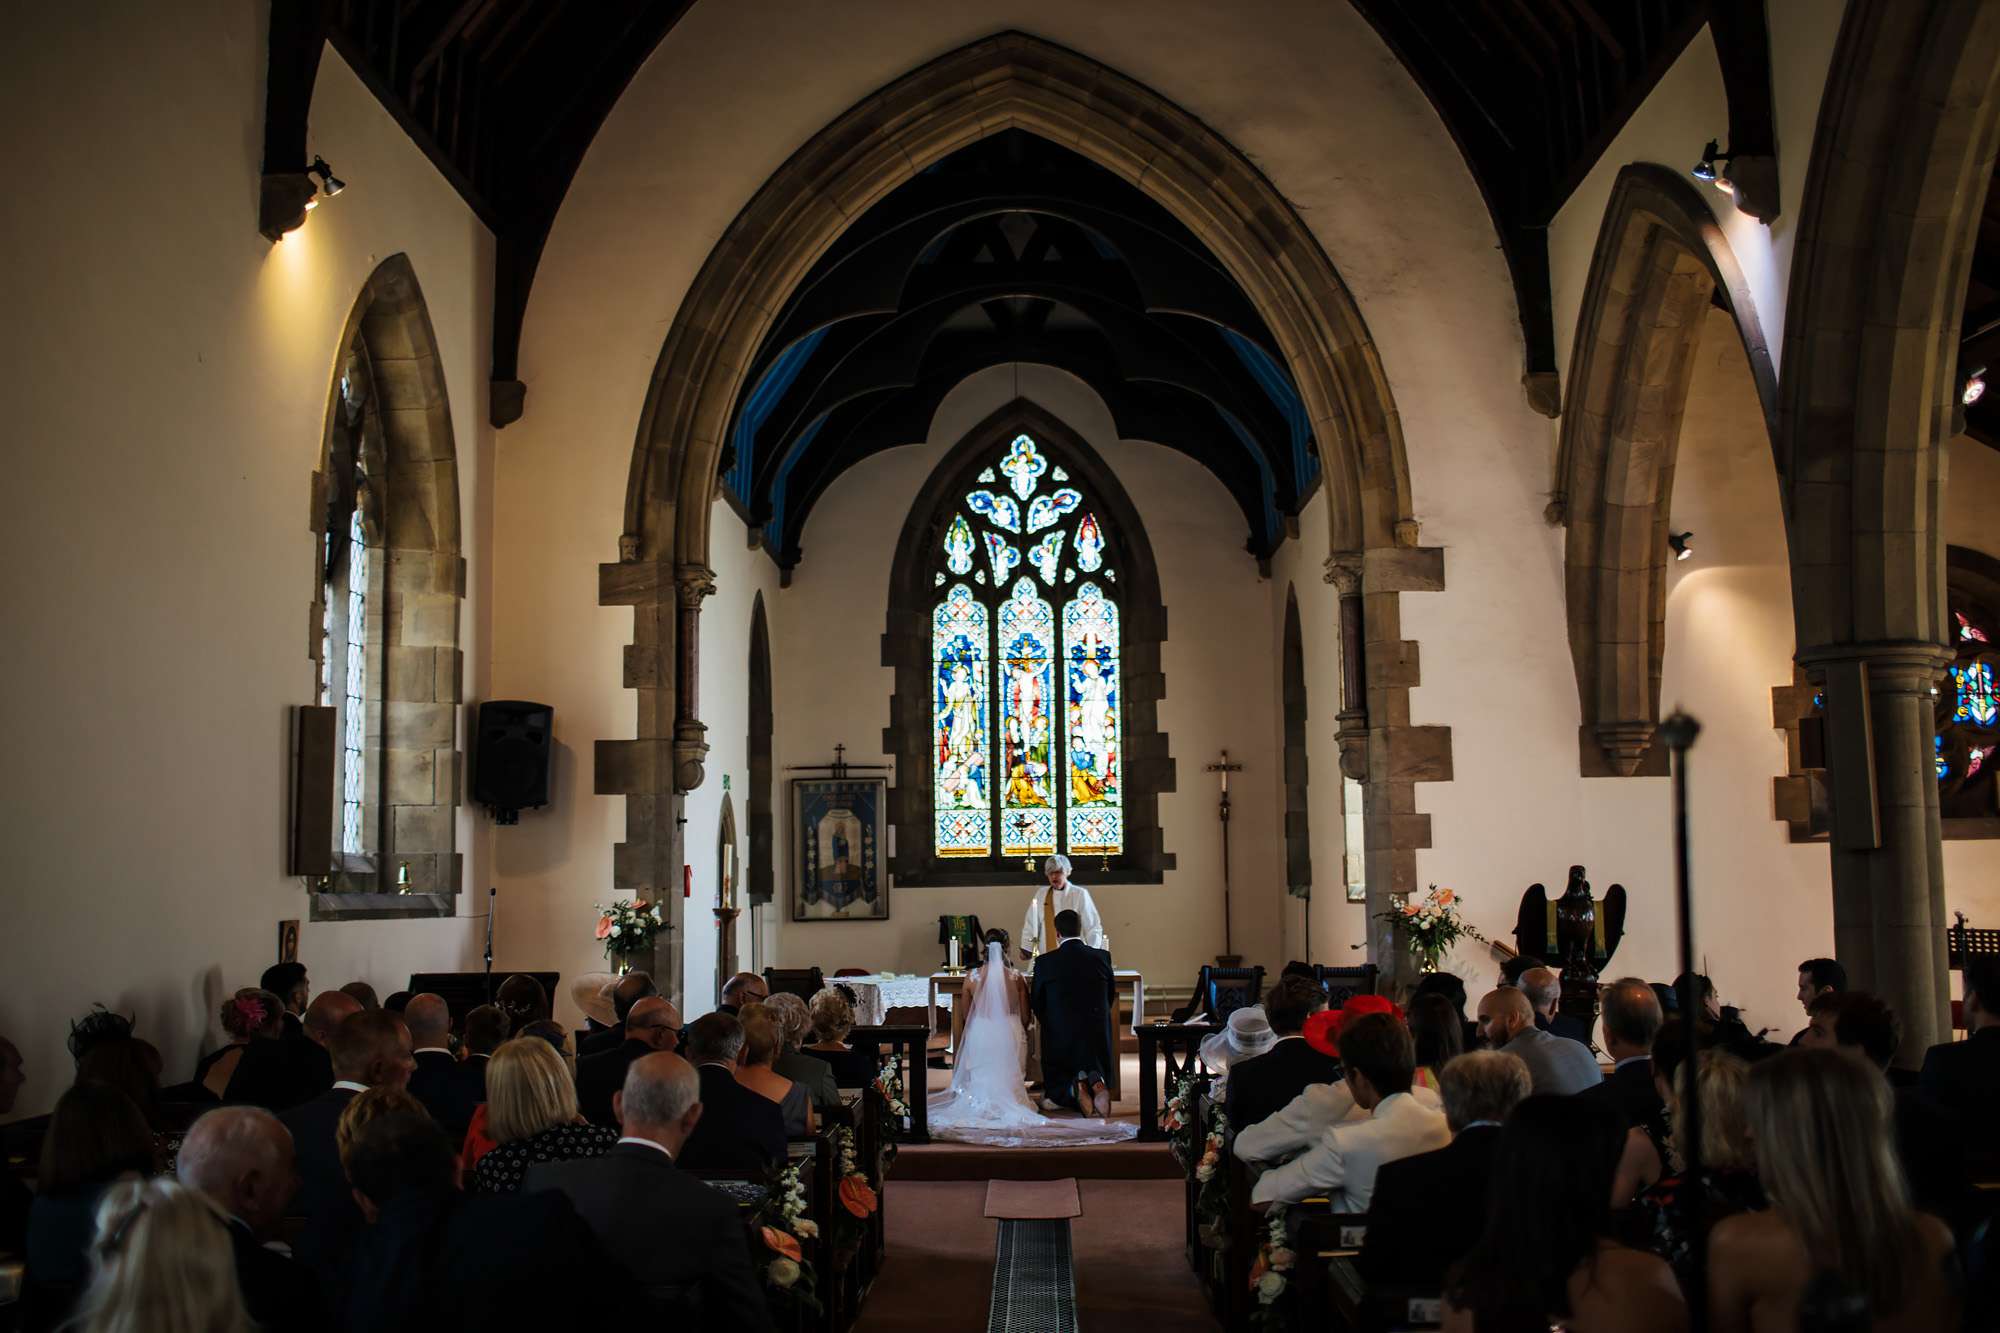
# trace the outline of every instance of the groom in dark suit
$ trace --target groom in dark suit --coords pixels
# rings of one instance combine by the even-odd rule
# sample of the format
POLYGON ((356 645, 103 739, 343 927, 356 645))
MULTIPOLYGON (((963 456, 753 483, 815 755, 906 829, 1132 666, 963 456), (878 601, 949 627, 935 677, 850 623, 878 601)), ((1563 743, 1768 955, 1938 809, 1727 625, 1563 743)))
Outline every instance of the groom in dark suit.
POLYGON ((1041 1058, 1047 1099, 1066 1108, 1092 1111, 1100 1117, 1109 1117, 1111 1107, 1105 1076, 1113 1058, 1112 1019, 1116 986, 1110 953, 1081 942, 1082 920, 1074 910, 1057 912, 1053 921, 1060 941, 1056 948, 1038 957, 1032 979, 1031 1006, 1041 1026, 1041 1058))

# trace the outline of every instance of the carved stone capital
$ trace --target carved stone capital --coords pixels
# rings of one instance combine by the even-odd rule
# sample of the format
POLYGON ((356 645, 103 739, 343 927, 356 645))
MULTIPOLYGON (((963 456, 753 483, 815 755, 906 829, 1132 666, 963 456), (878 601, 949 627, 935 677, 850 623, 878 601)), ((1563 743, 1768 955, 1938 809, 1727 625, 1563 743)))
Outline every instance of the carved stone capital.
POLYGON ((640 560, 641 538, 637 533, 622 533, 619 538, 619 559, 621 563, 634 563, 640 560))
POLYGON ((673 745, 674 783, 675 791, 684 794, 699 788, 705 778, 705 761, 709 748, 705 740, 706 726, 698 721, 684 719, 676 723, 673 745))
POLYGON ((1360 552, 1340 552, 1327 557, 1324 567, 1325 582, 1334 585, 1340 596, 1355 596, 1361 593, 1363 566, 1363 558, 1360 552))
POLYGON ((703 599, 713 595, 716 590, 713 571, 704 566, 682 565, 676 569, 676 583, 678 604, 684 609, 698 609, 703 599))
POLYGON ((1398 520, 1394 527, 1395 544, 1400 547, 1417 547, 1420 542, 1420 523, 1413 518, 1398 520))
POLYGON ((1931 641, 1901 640, 1852 644, 1821 645, 1798 653, 1795 660, 1814 684, 1824 684, 1829 667, 1839 663, 1862 661, 1867 666, 1870 694, 1905 693, 1926 693, 1956 657, 1951 648, 1931 641))
POLYGON ((1593 731, 1613 770, 1621 776, 1631 776, 1636 773, 1650 748, 1658 723, 1649 719, 1602 721, 1594 725, 1593 731))
POLYGON ((1359 782, 1365 782, 1369 775, 1367 713, 1357 710, 1345 710, 1338 714, 1336 736, 1340 758, 1340 769, 1344 777, 1359 782))
POLYGON ((1566 496, 1558 494, 1551 497, 1544 510, 1543 518, 1550 527, 1566 526, 1568 521, 1568 500, 1566 496))
POLYGON ((310 175, 304 172, 265 173, 261 180, 259 231, 274 243, 304 223, 308 204, 316 196, 316 187, 310 175))

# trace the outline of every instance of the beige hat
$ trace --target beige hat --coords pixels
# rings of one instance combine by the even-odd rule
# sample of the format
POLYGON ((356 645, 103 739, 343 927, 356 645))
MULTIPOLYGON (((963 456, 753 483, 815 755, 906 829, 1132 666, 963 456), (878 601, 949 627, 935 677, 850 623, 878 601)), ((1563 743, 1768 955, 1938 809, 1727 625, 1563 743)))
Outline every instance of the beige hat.
POLYGON ((611 993, 619 978, 606 972, 589 972, 577 976, 571 981, 570 994, 571 1002, 589 1018, 606 1027, 616 1025, 617 1019, 611 993))

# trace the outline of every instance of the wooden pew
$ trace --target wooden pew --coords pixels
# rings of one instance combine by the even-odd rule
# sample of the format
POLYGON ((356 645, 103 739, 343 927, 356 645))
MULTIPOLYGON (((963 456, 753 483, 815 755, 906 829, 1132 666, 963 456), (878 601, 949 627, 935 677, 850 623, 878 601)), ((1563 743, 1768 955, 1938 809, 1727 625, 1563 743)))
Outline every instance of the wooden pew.
POLYGON ((1156 1022, 1139 1025, 1135 1030, 1139 1054, 1140 1104, 1138 1137, 1140 1141, 1163 1141, 1167 1136, 1160 1124, 1160 1114, 1163 1108, 1161 1062, 1165 1061, 1164 1087, 1171 1089, 1181 1074, 1190 1067, 1199 1067, 1199 1046, 1202 1039, 1218 1030, 1211 1025, 1156 1022))
POLYGON ((907 1124, 899 1137, 902 1142, 925 1144, 930 1141, 927 1116, 928 1076, 926 1049, 929 1033, 923 1025, 885 1025, 854 1027, 848 1038, 849 1044, 858 1050, 869 1049, 888 1054, 897 1061, 902 1073, 905 1098, 909 1108, 907 1124))
POLYGON ((1294 1206, 1287 1215, 1287 1234, 1297 1258, 1292 1277, 1295 1292, 1294 1315, 1298 1328, 1346 1330, 1350 1333, 1390 1333, 1438 1328, 1440 1321, 1441 1291, 1405 1286, 1371 1286, 1362 1276, 1355 1262, 1366 1232, 1367 1215, 1333 1213, 1322 1200, 1294 1206))

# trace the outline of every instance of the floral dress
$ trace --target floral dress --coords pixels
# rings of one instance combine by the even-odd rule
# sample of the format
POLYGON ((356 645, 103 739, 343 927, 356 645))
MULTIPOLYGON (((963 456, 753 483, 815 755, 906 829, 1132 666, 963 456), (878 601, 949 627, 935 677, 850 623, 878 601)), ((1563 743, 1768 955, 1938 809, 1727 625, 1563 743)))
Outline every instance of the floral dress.
POLYGON ((502 1144, 480 1156, 473 1170, 472 1188, 475 1193, 504 1194, 520 1192, 527 1169, 535 1164, 598 1157, 608 1152, 618 1141, 618 1132, 611 1128, 578 1123, 555 1126, 530 1137, 502 1144))
POLYGON ((1689 1220, 1677 1202, 1686 1184, 1682 1174, 1669 1175, 1641 1193, 1628 1211, 1627 1225, 1619 1228, 1620 1238, 1635 1247, 1651 1251, 1668 1262, 1685 1288, 1691 1274, 1695 1241, 1723 1219, 1744 1212, 1763 1210, 1768 1204, 1755 1171, 1745 1169, 1703 1170, 1702 1175, 1705 1224, 1697 1230, 1688 1225, 1689 1220))

